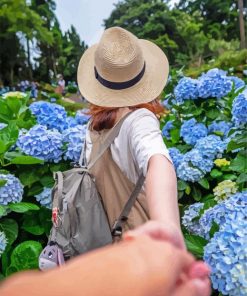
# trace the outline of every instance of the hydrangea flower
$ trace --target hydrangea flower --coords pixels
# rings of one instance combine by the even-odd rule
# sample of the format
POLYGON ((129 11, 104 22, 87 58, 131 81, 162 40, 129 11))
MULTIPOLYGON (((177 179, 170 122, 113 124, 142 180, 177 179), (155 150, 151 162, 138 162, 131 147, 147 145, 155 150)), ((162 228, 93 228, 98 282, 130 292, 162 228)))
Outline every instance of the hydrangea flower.
POLYGON ((182 124, 180 132, 180 135, 187 144, 191 145, 195 145, 198 140, 207 136, 208 132, 207 127, 202 123, 197 123, 195 119, 193 118, 191 119, 186 121, 182 124))
POLYGON ((51 197, 52 189, 50 188, 44 188, 42 192, 36 195, 35 196, 36 200, 43 206, 49 209, 53 208, 52 207, 52 195, 51 197))
POLYGON ((7 125, 8 124, 2 123, 0 123, 0 130, 6 127, 7 125))
POLYGON ((247 122, 247 89, 246 89, 236 97, 233 102, 232 109, 232 119, 235 123, 238 126, 242 124, 246 124, 247 122))
POLYGON ((65 108, 57 104, 53 104, 48 102, 42 101, 38 101, 40 102, 36 102, 32 103, 29 107, 34 116, 37 118, 38 123, 42 125, 47 126, 48 129, 54 129, 54 128, 61 132, 67 128, 67 120, 66 122, 67 114, 65 108))
POLYGON ((171 140, 170 131, 174 126, 173 125, 173 120, 172 122, 171 120, 167 122, 164 126, 162 130, 162 135, 169 140, 170 138, 171 140))
POLYGON ((174 92, 176 99, 178 103, 182 103, 186 100, 193 99, 197 99, 198 95, 198 88, 197 90, 198 84, 198 80, 187 77, 185 77, 180 80, 179 81, 177 86, 175 87, 174 92))
POLYGON ((1 256, 5 250, 7 245, 7 239, 5 233, 2 231, 0 231, 0 258, 1 256))
POLYGON ((204 155, 202 155, 200 151, 196 149, 192 149, 192 150, 188 152, 184 155, 183 162, 185 162, 189 163, 194 167, 196 167, 200 169, 205 174, 211 171, 214 165, 213 161, 209 158, 204 155))
POLYGON ((221 167, 230 165, 230 161, 226 160, 226 158, 221 158, 223 159, 216 159, 214 162, 217 167, 221 167))
POLYGON ((64 157, 65 160, 71 160, 76 162, 79 161, 80 156, 86 132, 86 125, 78 125, 75 127, 73 127, 66 130, 63 134, 63 142, 67 145, 67 149, 65 154, 64 157))
POLYGON ((204 261, 211 267, 211 279, 213 288, 219 290, 223 295, 236 296, 243 296, 247 295, 247 255, 246 251, 247 241, 247 219, 242 219, 242 217, 237 215, 234 219, 227 219, 219 232, 216 233, 204 249, 204 261))
POLYGON ((48 130, 47 127, 40 125, 36 125, 24 134, 20 135, 17 142, 17 146, 27 155, 39 158, 45 161, 49 162, 53 162, 58 163, 62 158, 62 152, 63 154, 62 147, 63 143, 62 142, 62 135, 56 130, 48 130))
POLYGON ((232 219, 234 220, 237 216, 242 218, 243 220, 247 220, 247 191, 239 192, 231 196, 227 199, 219 203, 213 207, 206 210, 199 220, 200 229, 199 230, 202 237, 209 239, 210 237, 209 233, 214 221, 220 228, 225 223, 227 219, 232 219))
POLYGON ((222 135, 222 136, 226 137, 229 131, 232 126, 232 123, 223 121, 213 121, 208 127, 209 134, 210 133, 220 132, 222 135))
POLYGON ((2 186, 0 186, 0 205, 6 205, 10 203, 16 203, 21 201, 22 199, 24 190, 22 189, 24 188, 19 179, 14 176, 15 175, 9 174, 0 174, 0 179, 2 180, 6 180, 7 182, 2 186))
POLYGON ((239 77, 233 76, 228 76, 228 79, 234 84, 234 88, 237 89, 241 88, 245 86, 245 82, 241 79, 239 77))
POLYGON ((202 155, 209 158, 213 159, 219 154, 223 153, 226 148, 226 143, 222 141, 220 137, 215 135, 209 135, 209 136, 202 138, 198 140, 195 146, 196 149, 199 150, 202 155))
POLYGON ((169 154, 172 159, 174 165, 176 169, 177 169, 177 168, 181 163, 183 159, 183 155, 177 148, 173 147, 168 149, 169 150, 169 154))
POLYGON ((69 115, 66 119, 67 124, 68 128, 74 127, 78 125, 78 123, 74 117, 70 116, 69 115))
POLYGON ((182 218, 182 224, 192 233, 198 235, 200 235, 200 229, 199 220, 195 220, 195 218, 199 216, 200 211, 204 206, 204 204, 199 202, 198 202, 189 206, 184 212, 184 214, 182 218))
POLYGON ((220 98, 224 97, 226 95, 231 91, 232 87, 232 81, 228 79, 225 72, 216 68, 210 70, 205 74, 202 75, 199 79, 198 85, 198 89, 199 97, 204 98, 214 97, 219 99, 220 98))
POLYGON ((76 113, 75 119, 77 123, 78 124, 79 124, 83 125, 87 123, 91 116, 84 113, 86 113, 89 111, 86 109, 82 109, 84 110, 78 110, 76 113))
POLYGON ((20 99, 26 97, 27 95, 26 93, 17 91, 12 91, 10 92, 5 93, 1 96, 5 99, 10 97, 16 97, 20 99))
POLYGON ((193 182, 193 183, 199 181, 204 175, 204 173, 198 168, 194 167, 189 164, 189 162, 183 161, 182 162, 177 168, 177 175, 181 180, 193 182))
POLYGON ((233 194, 237 192, 238 188, 236 182, 234 182, 230 180, 225 180, 221 182, 213 189, 213 190, 216 202, 217 201, 223 200, 229 197, 233 194))

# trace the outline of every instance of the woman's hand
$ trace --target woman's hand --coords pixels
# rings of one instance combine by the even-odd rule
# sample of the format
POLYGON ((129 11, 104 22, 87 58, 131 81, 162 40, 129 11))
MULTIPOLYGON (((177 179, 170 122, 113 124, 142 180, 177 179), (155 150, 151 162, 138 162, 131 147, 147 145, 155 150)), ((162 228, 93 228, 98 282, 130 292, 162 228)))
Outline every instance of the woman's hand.
POLYGON ((184 250, 186 249, 182 233, 180 228, 176 225, 170 223, 166 223, 158 221, 151 220, 133 230, 129 231, 124 234, 124 239, 141 235, 147 235, 151 238, 158 240, 165 241, 167 241, 173 244, 177 247, 184 250))

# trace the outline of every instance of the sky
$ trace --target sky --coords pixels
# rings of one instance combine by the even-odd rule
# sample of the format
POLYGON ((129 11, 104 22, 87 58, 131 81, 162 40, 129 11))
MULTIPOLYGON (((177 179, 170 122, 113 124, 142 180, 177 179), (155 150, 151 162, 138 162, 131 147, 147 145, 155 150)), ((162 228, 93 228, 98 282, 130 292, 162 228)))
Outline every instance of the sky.
POLYGON ((87 45, 91 45, 98 42, 102 33, 104 29, 102 25, 103 25, 103 20, 109 17, 111 12, 114 8, 113 4, 118 2, 118 0, 56 0, 57 7, 56 12, 62 31, 65 31, 70 28, 71 25, 74 25, 82 40, 86 42, 87 45))

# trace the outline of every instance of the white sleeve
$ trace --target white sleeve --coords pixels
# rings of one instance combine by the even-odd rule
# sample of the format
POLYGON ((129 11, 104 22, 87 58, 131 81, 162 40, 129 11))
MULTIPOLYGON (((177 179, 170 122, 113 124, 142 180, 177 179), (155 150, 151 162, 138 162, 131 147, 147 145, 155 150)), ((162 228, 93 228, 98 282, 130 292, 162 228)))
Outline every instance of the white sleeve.
POLYGON ((139 172, 143 172, 144 176, 146 175, 147 171, 148 162, 151 156, 158 154, 164 155, 171 163, 173 163, 168 150, 163 140, 158 119, 157 120, 156 116, 151 112, 147 110, 139 116, 135 117, 131 124, 129 128, 129 144, 133 159, 137 168, 138 168, 139 172))

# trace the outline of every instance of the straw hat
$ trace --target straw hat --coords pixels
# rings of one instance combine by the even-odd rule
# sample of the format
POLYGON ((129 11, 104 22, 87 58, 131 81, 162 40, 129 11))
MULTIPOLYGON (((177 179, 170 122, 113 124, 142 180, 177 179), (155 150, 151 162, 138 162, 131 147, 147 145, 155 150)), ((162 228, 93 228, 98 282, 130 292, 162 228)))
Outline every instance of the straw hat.
POLYGON ((131 33, 126 30, 119 27, 113 27, 104 31, 99 43, 92 46, 85 51, 81 58, 79 63, 77 76, 79 88, 81 93, 86 100, 98 106, 111 107, 119 107, 132 106, 152 101, 160 95, 166 83, 169 70, 169 65, 166 56, 160 48, 150 41, 139 39, 131 33))

